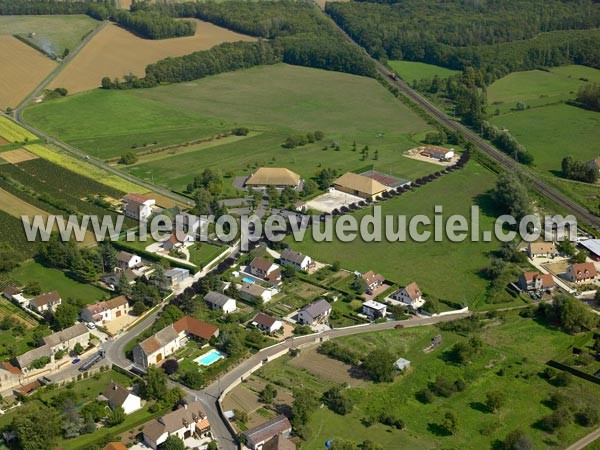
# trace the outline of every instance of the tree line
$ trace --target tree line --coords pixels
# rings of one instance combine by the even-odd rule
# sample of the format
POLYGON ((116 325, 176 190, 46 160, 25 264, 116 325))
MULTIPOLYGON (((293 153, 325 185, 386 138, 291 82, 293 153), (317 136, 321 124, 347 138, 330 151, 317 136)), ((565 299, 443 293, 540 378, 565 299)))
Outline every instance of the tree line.
POLYGON ((440 2, 408 0, 394 5, 384 5, 356 2, 327 4, 326 11, 335 21, 373 56, 382 59, 399 59, 424 62, 461 70, 468 66, 483 68, 491 79, 485 80, 488 84, 495 79, 512 71, 533 69, 539 66, 553 66, 574 63, 600 68, 600 33, 596 28, 600 23, 600 9, 597 4, 587 0, 567 4, 559 1, 541 2, 526 2, 511 0, 504 2, 488 2, 470 6, 463 2, 440 2))
POLYGON ((86 14, 98 20, 110 20, 131 31, 147 39, 162 39, 195 35, 195 23, 190 21, 179 21, 167 16, 162 15, 145 2, 134 3, 135 9, 131 11, 117 9, 109 2, 105 0, 60 1, 50 0, 0 0, 0 15, 41 15, 86 14))

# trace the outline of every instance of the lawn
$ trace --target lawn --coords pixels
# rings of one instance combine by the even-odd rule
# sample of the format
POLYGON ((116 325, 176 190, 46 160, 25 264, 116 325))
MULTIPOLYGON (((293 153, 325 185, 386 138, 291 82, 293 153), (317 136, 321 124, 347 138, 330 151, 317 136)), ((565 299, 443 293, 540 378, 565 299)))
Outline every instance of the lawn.
POLYGON ((190 262, 200 267, 204 267, 205 266, 225 251, 228 247, 222 247, 205 243, 199 243, 188 247, 190 254, 190 262))
MULTIPOLYGON (((373 270, 398 283, 405 284, 416 280, 424 293, 455 302, 470 304, 486 289, 487 281, 480 276, 479 271, 488 265, 487 253, 496 249, 497 245, 493 242, 471 242, 453 243, 445 239, 441 242, 434 242, 434 238, 422 243, 412 241, 388 243, 383 232, 381 242, 368 242, 358 239, 350 243, 343 243, 339 241, 315 243, 310 234, 301 242, 291 244, 294 249, 309 255, 316 260, 331 263, 339 259, 343 268, 353 271, 358 270, 362 272, 373 270)), ((407 215, 407 223, 414 215, 424 214, 433 219, 434 205, 442 205, 445 219, 454 214, 461 214, 468 218, 471 205, 479 205, 481 209, 480 231, 492 229, 494 220, 488 193, 495 183, 495 176, 475 162, 471 162, 463 170, 446 175, 416 190, 382 203, 382 215, 407 215)), ((368 209, 357 213, 358 219, 368 213, 368 209)))
POLYGON ((109 297, 109 294, 98 288, 89 284, 84 284, 67 277, 65 273, 59 270, 47 267, 35 261, 27 261, 11 272, 11 277, 22 284, 26 284, 32 282, 38 282, 43 292, 57 290, 63 299, 71 298, 84 300, 86 304, 91 304, 109 297))
MULTIPOLYGON (((498 448, 499 442, 511 431, 520 428, 535 442, 535 448, 565 447, 591 431, 576 424, 570 424, 554 435, 545 433, 534 425, 537 421, 553 411, 543 403, 551 393, 561 391, 572 398, 590 400, 599 398, 600 390, 595 384, 576 379, 568 388, 557 388, 538 375, 547 357, 571 344, 575 338, 527 319, 511 315, 505 322, 493 321, 483 332, 485 347, 469 366, 461 366, 446 362, 442 356, 454 343, 466 338, 450 332, 442 332, 443 344, 432 353, 425 354, 422 350, 439 331, 434 327, 383 332, 338 339, 340 344, 361 352, 368 352, 376 348, 386 348, 396 356, 411 360, 411 371, 406 375, 397 376, 393 383, 367 384, 348 391, 355 404, 353 412, 345 416, 335 414, 326 408, 319 409, 311 416, 307 441, 301 448, 312 450, 321 449, 328 439, 343 438, 361 442, 368 438, 387 448, 498 448), (466 382, 466 389, 447 398, 437 397, 431 404, 423 404, 415 398, 415 394, 441 375, 452 381, 461 378, 466 382), (378 415, 382 411, 403 420, 406 428, 401 431, 376 423, 368 428, 363 424, 362 419, 378 415), (496 413, 489 412, 484 404, 486 393, 492 390, 500 390, 506 393, 506 404, 496 413), (459 419, 458 431, 453 435, 444 435, 437 426, 448 409, 456 413, 459 419)), ((285 360, 276 370, 269 370, 270 364, 261 370, 272 380, 276 376, 292 385, 301 383, 321 391, 327 386, 326 380, 320 380, 324 387, 319 389, 317 384, 304 382, 313 378, 310 372, 295 372, 285 360)))
POLYGON ((534 163, 536 168, 547 173, 557 174, 561 169, 561 162, 564 157, 570 155, 579 160, 588 161, 600 155, 597 146, 589 145, 600 140, 600 113, 586 110, 565 104, 557 104, 505 114, 495 117, 491 120, 497 126, 507 128, 512 135, 529 151, 534 155, 535 159, 534 163))
POLYGON ((449 69, 439 66, 419 62, 405 61, 397 61, 391 60, 387 62, 397 74, 404 80, 409 83, 411 83, 415 80, 427 79, 431 79, 437 76, 440 78, 447 78, 460 72, 458 71, 449 69))
POLYGON ((0 35, 19 35, 44 51, 52 52, 58 56, 62 56, 64 49, 74 50, 84 37, 94 29, 101 23, 93 19, 86 15, 41 15, 39 16, 8 16, 0 17, 0 35))
POLYGON ((402 152, 418 143, 415 138, 431 127, 372 79, 340 73, 280 64, 221 74, 200 80, 148 89, 125 91, 93 91, 30 107, 24 114, 28 121, 94 156, 111 158, 131 150, 144 152, 177 143, 186 143, 185 147, 143 157, 137 165, 126 168, 128 172, 169 188, 182 189, 205 167, 218 168, 223 171, 233 170, 236 175, 248 174, 254 165, 291 166, 304 177, 313 176, 319 167, 336 167, 342 170, 354 170, 372 164, 379 170, 412 179, 436 170, 435 166, 401 157, 402 152), (324 131, 325 141, 291 150, 280 147, 289 134, 303 134, 316 130, 324 131), (226 138, 217 146, 215 141, 187 144, 191 142, 205 139, 238 126, 246 126, 253 132, 248 137, 234 140, 226 138), (361 160, 360 149, 369 144, 371 157, 365 161, 361 160), (335 141, 340 145, 340 153, 331 148, 322 149, 335 141), (352 153, 351 146, 356 140, 358 151, 352 153))

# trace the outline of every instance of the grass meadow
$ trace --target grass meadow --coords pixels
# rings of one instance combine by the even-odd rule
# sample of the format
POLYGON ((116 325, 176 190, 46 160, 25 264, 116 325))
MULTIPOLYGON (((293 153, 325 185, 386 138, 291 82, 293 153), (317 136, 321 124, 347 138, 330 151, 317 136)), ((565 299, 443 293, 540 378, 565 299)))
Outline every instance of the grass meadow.
MULTIPOLYGON (((315 242, 309 233, 302 242, 295 243, 291 237, 287 239, 294 249, 309 255, 319 261, 330 263, 339 260, 345 269, 364 272, 373 270, 402 285, 416 281, 424 293, 455 302, 470 304, 476 301, 488 282, 478 272, 489 264, 487 254, 497 248, 497 242, 472 242, 468 239, 461 243, 452 243, 445 239, 441 242, 434 242, 433 238, 423 243, 411 241, 390 243, 386 241, 384 232, 381 242, 366 242, 360 239, 347 243, 336 240, 332 242, 315 242)), ((494 217, 488 192, 495 186, 495 176, 475 162, 470 162, 464 169, 444 176, 416 190, 382 203, 382 216, 407 215, 407 222, 416 214, 425 214, 433 221, 434 205, 443 205, 443 217, 459 214, 469 217, 471 205, 479 205, 481 210, 480 230, 493 230, 494 217)), ((358 219, 369 213, 369 208, 355 214, 358 219)), ((431 226, 421 228, 432 231, 431 226)))
POLYGON ((24 113, 28 121, 96 157, 110 159, 132 150, 143 154, 138 163, 125 169, 130 173, 173 189, 181 189, 206 167, 218 167, 223 171, 232 170, 240 175, 248 173, 254 164, 287 166, 305 176, 312 176, 319 167, 337 167, 343 170, 351 170, 373 164, 379 169, 412 179, 435 170, 435 166, 401 158, 401 153, 417 144, 416 138, 431 127, 393 97, 374 80, 346 74, 279 64, 222 74, 191 82, 131 91, 93 91, 33 106, 24 113), (292 150, 280 147, 289 134, 303 134, 317 130, 324 131, 325 141, 292 150), (206 139, 240 126, 248 127, 252 134, 242 139, 224 138, 220 141, 206 139), (152 150, 185 142, 183 147, 143 156, 152 150), (370 146, 370 159, 361 161, 360 150, 365 144, 370 146), (341 152, 322 148, 334 142, 340 144, 341 152), (350 159, 348 155, 355 140, 359 149, 350 159), (374 160, 374 150, 378 150, 378 158, 374 160))
POLYGON ((74 50, 84 37, 98 26, 100 22, 93 19, 86 15, 40 15, 38 16, 6 16, 0 17, 0 35, 19 35, 43 50, 47 50, 51 51, 60 57, 65 49, 74 50))
POLYGON ((460 72, 458 71, 438 66, 419 62, 405 61, 397 61, 391 60, 387 62, 397 74, 404 80, 409 83, 411 83, 415 80, 427 79, 431 79, 437 76, 440 78, 447 78, 460 72))
POLYGON ((84 300, 87 304, 91 304, 109 297, 108 293, 92 285, 80 283, 71 278, 67 277, 65 273, 59 270, 47 267, 37 262, 31 260, 23 263, 11 272, 10 276, 23 285, 32 282, 38 282, 43 292, 57 290, 63 299, 71 298, 84 300))
MULTIPOLYGON (((467 365, 461 366, 447 361, 446 354, 455 342, 464 341, 466 337, 450 332, 442 332, 442 344, 430 354, 422 351, 440 331, 434 327, 412 328, 359 335, 336 340, 339 344, 365 354, 377 348, 385 348, 398 357, 403 357, 411 361, 411 368, 407 374, 397 376, 393 383, 362 383, 347 392, 354 401, 354 410, 346 416, 337 415, 325 407, 316 410, 311 417, 304 449, 313 450, 322 449, 326 440, 338 438, 348 439, 358 442, 369 439, 380 444, 385 448, 473 448, 501 448, 500 443, 510 431, 520 428, 534 441, 535 448, 564 448, 591 431, 572 422, 556 434, 549 434, 539 429, 536 422, 553 411, 545 403, 552 392, 561 392, 578 400, 599 398, 600 389, 597 385, 577 379, 567 388, 557 388, 540 376, 546 361, 573 343, 575 337, 516 315, 508 315, 504 320, 489 320, 481 335, 485 344, 482 352, 467 365), (468 387, 448 398, 438 397, 431 403, 425 404, 416 399, 416 393, 425 388, 440 375, 452 382, 457 379, 463 379, 468 387), (406 427, 401 431, 376 423, 367 428, 362 420, 385 412, 404 421, 406 427), (506 403, 497 413, 490 412, 485 405, 486 393, 493 390, 500 390, 506 394, 506 403), (446 411, 453 411, 459 418, 458 431, 453 435, 445 435, 439 426, 446 411)), ((309 387, 321 393, 331 385, 331 380, 313 374, 310 369, 298 370, 285 357, 265 366, 258 374, 272 382, 309 387)))

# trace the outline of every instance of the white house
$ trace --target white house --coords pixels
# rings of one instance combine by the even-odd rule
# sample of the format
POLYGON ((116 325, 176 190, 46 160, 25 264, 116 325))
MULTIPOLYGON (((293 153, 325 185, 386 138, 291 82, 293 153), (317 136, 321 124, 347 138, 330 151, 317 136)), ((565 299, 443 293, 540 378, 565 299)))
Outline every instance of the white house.
POLYGON ((169 436, 174 435, 178 437, 182 440, 195 436, 202 437, 207 435, 210 431, 210 424, 204 411, 199 401, 194 401, 190 403, 182 405, 177 409, 165 415, 146 424, 142 431, 145 444, 155 450, 166 441, 169 436))
POLYGON ((331 314, 332 308, 330 304, 323 298, 301 308, 298 314, 298 323, 306 325, 312 325, 323 324, 327 322, 331 314))
POLYGON ((280 259, 281 265, 294 267, 297 270, 307 270, 312 263, 312 259, 308 256, 304 255, 303 254, 292 250, 288 248, 283 251, 280 255, 280 259))
POLYGON ((408 285, 393 293, 390 297, 395 300, 399 301, 409 306, 414 310, 417 310, 425 304, 425 300, 423 298, 422 293, 416 283, 413 282, 408 285))
POLYGON ((447 149, 442 147, 436 146, 427 146, 422 150, 421 155, 432 158, 442 160, 449 160, 454 157, 455 153, 454 149, 447 149))
POLYGON ((120 269, 124 270, 128 269, 132 269, 142 264, 142 259, 139 255, 133 254, 124 251, 120 251, 118 257, 118 264, 120 269))
POLYGON ((244 299, 252 301, 260 301, 261 303, 265 303, 271 300, 273 295, 273 291, 271 289, 267 289, 255 283, 244 283, 239 290, 240 292, 240 296, 244 299))
POLYGON ((557 256, 559 254, 554 243, 550 242, 529 242, 527 249, 528 256, 531 258, 542 256, 547 257, 557 256))
POLYGON ((111 381, 108 385, 103 394, 103 395, 108 401, 109 407, 113 409, 121 406, 127 415, 142 408, 141 402, 141 398, 134 394, 124 387, 111 381))
POLYGON ((174 323, 168 326, 136 345, 133 350, 133 356, 134 362, 138 367, 145 368, 162 362, 165 358, 184 346, 191 338, 207 341, 219 335, 219 329, 213 325, 188 316, 185 316, 174 323))
POLYGON ((263 331, 270 333, 277 331, 283 327, 283 323, 279 320, 264 313, 260 312, 252 319, 251 325, 256 327, 263 331))
POLYGON ((372 320, 378 319, 386 316, 387 312, 387 305, 376 301, 370 300, 371 301, 364 302, 362 306, 362 313, 368 317, 372 320))
POLYGON ((225 313, 231 313, 237 309, 237 305, 235 300, 225 295, 218 292, 210 291, 205 295, 204 300, 207 303, 208 307, 214 310, 221 310, 225 313))
POLYGON ((124 206, 124 214, 128 217, 144 222, 148 220, 153 211, 153 208, 157 202, 155 200, 141 194, 135 193, 130 193, 123 198, 124 206))
POLYGON ((86 307, 81 311, 80 316, 85 322, 92 322, 100 324, 109 322, 117 318, 126 316, 129 312, 129 304, 125 296, 119 296, 109 300, 100 302, 86 307))
POLYGON ((60 296, 57 291, 53 291, 38 296, 34 298, 29 301, 29 308, 41 314, 49 311, 54 312, 59 305, 60 305, 62 301, 60 296))

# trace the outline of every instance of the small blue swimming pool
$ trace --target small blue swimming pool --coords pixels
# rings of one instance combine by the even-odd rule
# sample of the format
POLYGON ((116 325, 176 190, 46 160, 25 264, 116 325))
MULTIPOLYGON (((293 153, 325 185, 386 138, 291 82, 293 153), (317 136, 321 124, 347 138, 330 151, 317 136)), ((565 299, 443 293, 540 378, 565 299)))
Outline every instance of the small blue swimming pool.
POLYGON ((241 279, 243 280, 242 281, 246 283, 253 284, 254 282, 254 280, 250 278, 246 277, 245 277, 241 279))
POLYGON ((214 348, 205 354, 198 357, 193 361, 198 364, 204 366, 209 366, 219 360, 225 358, 225 355, 214 348))

